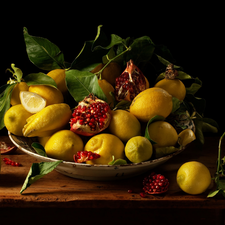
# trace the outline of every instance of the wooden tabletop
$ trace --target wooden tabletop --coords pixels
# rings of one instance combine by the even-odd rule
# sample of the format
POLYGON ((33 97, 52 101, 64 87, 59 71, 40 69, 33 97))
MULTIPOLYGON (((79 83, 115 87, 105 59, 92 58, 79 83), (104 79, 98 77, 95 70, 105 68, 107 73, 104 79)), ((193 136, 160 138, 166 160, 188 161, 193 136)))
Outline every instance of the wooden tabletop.
MULTIPOLYGON (((204 163, 209 169, 212 175, 216 172, 216 163, 219 137, 207 137, 203 149, 198 149, 194 143, 181 153, 168 161, 164 164, 154 169, 155 172, 164 174, 169 179, 170 183, 169 190, 165 194, 155 195, 149 195, 145 198, 140 197, 139 193, 142 191, 142 179, 151 172, 132 178, 116 181, 88 181, 71 178, 54 171, 48 174, 26 189, 22 195, 19 193, 24 181, 33 162, 38 162, 36 159, 18 150, 11 155, 2 155, 2 158, 7 157, 14 161, 20 162, 23 166, 19 167, 14 167, 10 165, 5 165, 3 161, 0 177, 0 207, 55 207, 78 208, 119 208, 123 205, 123 208, 197 208, 220 209, 225 209, 225 199, 221 197, 213 198, 207 198, 210 188, 205 193, 198 195, 190 195, 183 192, 178 186, 176 182, 176 172, 182 164, 188 161, 195 160, 204 163), (128 189, 132 189, 134 193, 128 193, 128 189)), ((6 137, 1 137, 1 139, 9 139, 6 137)), ((210 187, 213 188, 213 181, 210 187)))

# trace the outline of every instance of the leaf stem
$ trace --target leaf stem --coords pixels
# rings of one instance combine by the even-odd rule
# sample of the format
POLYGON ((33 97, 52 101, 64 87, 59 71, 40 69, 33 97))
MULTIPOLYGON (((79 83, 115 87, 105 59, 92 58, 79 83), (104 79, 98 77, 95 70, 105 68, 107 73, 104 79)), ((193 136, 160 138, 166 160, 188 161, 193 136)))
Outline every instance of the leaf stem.
POLYGON ((221 166, 222 171, 222 175, 224 175, 224 173, 221 163, 221 146, 222 140, 225 135, 225 131, 221 137, 220 137, 218 149, 218 158, 217 173, 218 176, 220 169, 221 166))
POLYGON ((95 75, 97 75, 101 74, 104 69, 114 60, 122 55, 126 53, 126 52, 131 50, 131 49, 130 45, 129 47, 125 46, 126 48, 127 49, 114 57, 115 58, 109 59, 107 56, 108 61, 109 60, 104 66, 102 69, 95 73, 95 75))

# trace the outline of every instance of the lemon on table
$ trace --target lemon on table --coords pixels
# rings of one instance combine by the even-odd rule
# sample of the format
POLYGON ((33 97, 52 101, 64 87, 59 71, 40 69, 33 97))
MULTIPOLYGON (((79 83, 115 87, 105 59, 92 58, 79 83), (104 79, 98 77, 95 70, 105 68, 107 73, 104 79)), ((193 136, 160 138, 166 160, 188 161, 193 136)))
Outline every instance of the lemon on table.
POLYGON ((21 103, 26 110, 31 113, 36 113, 42 110, 46 105, 46 100, 44 98, 37 94, 32 92, 26 91, 21 91, 20 93, 20 97, 21 103))
POLYGON ((109 131, 113 134, 117 136, 119 138, 124 142, 126 142, 131 138, 135 136, 139 136, 141 133, 141 125, 137 118, 132 114, 129 112, 125 110, 115 110, 117 111, 112 111, 112 116, 111 121, 109 127, 109 131))
POLYGON ((164 147, 173 146, 177 143, 178 139, 178 135, 175 129, 172 125, 167 122, 163 121, 157 121, 152 123, 151 123, 148 128, 149 136, 156 144, 152 145, 156 148, 159 147, 164 147))
POLYGON ((93 136, 88 142, 87 142, 84 148, 84 150, 94 152, 100 155, 100 158, 85 162, 88 164, 99 164, 106 165, 113 160, 113 155, 115 160, 124 158, 124 145, 122 141, 117 137, 115 135, 104 133, 93 136))
POLYGON ((171 112, 173 107, 172 96, 168 92, 161 88, 155 87, 151 88, 149 88, 143 91, 136 96, 133 100, 130 106, 130 113, 131 113, 141 121, 146 122, 147 122, 153 117, 157 115, 159 116, 163 116, 165 119, 171 112))
POLYGON ((176 177, 177 183, 181 189, 185 192, 189 194, 193 194, 194 195, 203 193, 208 188, 211 183, 211 175, 208 168, 203 164, 199 162, 195 161, 191 161, 183 164, 179 169, 176 177))
POLYGON ((25 109, 22 105, 23 104, 17 104, 8 109, 4 116, 4 123, 8 131, 9 131, 14 134, 19 136, 23 136, 23 135, 22 131, 27 119, 31 116, 33 115, 25 109))
POLYGON ((151 158, 153 151, 151 142, 146 138, 142 136, 136 136, 132 138, 126 143, 125 150, 125 154, 128 159, 132 162, 135 163, 139 163, 147 160, 151 158))
POLYGON ((59 103, 63 103, 64 99, 64 98, 61 91, 59 89, 46 85, 32 85, 29 87, 29 91, 35 93, 39 95, 45 99, 46 99, 46 106, 59 103))
POLYGON ((82 151, 83 149, 83 142, 81 138, 76 134, 69 130, 61 130, 52 135, 46 143, 45 145, 45 149, 47 156, 53 158, 61 160, 69 161, 73 161, 73 155, 77 153, 78 151, 82 151))

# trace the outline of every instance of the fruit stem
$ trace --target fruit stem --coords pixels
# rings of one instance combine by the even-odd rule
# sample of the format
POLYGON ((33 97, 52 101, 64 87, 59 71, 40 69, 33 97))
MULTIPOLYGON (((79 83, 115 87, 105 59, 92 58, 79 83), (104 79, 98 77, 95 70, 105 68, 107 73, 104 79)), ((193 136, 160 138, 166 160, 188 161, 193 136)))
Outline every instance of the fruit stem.
POLYGON ((12 63, 11 66, 13 70, 9 69, 5 70, 8 71, 12 73, 14 78, 16 79, 14 80, 13 81, 10 77, 10 79, 7 83, 11 84, 16 82, 20 83, 22 79, 23 74, 21 70, 22 69, 20 69, 14 66, 16 65, 12 63))
POLYGON ((122 55, 126 53, 126 52, 131 50, 131 49, 130 45, 129 47, 125 46, 126 48, 127 49, 114 57, 115 58, 110 59, 108 58, 109 61, 106 63, 102 69, 95 73, 96 76, 97 74, 97 76, 102 73, 103 70, 114 60, 122 55))
POLYGON ((222 170, 222 175, 224 175, 224 173, 221 163, 221 146, 222 140, 225 135, 225 131, 221 137, 220 137, 218 149, 218 158, 217 173, 218 176, 220 169, 221 166, 222 170))

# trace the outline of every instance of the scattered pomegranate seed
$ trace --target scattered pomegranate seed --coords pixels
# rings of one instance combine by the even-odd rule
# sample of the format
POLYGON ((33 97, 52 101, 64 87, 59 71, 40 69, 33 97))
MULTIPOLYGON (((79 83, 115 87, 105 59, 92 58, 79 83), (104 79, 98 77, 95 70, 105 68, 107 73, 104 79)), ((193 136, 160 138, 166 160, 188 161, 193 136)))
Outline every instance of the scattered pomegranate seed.
POLYGON ((129 189, 128 192, 129 193, 133 193, 133 190, 129 189))
POLYGON ((74 160, 76 163, 80 163, 85 162, 89 160, 93 160, 99 158, 100 156, 99 154, 89 151, 78 151, 77 154, 74 155, 74 160))
POLYGON ((144 192, 140 192, 140 196, 143 198, 147 197, 146 196, 144 192))
POLYGON ((164 178, 166 177, 160 174, 156 174, 155 172, 152 172, 149 176, 145 177, 143 181, 143 186, 144 184, 143 190, 145 193, 152 194, 159 194, 163 193, 167 191, 169 186, 169 182, 168 179, 164 178))
POLYGON ((19 163, 11 160, 8 158, 3 158, 3 160, 6 165, 17 166, 18 167, 22 165, 22 164, 19 163))

